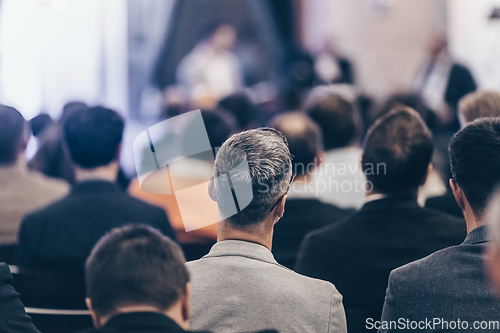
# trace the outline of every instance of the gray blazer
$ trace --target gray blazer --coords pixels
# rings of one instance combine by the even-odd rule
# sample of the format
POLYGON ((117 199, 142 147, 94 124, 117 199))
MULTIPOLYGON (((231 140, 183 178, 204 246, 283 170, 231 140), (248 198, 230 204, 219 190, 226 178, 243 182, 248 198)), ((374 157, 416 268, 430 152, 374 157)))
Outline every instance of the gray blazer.
MULTIPOLYGON (((378 332, 395 332, 406 331, 425 332, 456 331, 479 332, 498 332, 500 328, 500 302, 495 296, 486 278, 482 257, 487 244, 487 226, 482 226, 471 231, 461 245, 449 247, 434 253, 426 257, 393 270, 390 275, 388 288, 382 315, 382 322, 387 328, 382 327, 378 332)), ((371 326, 374 324, 366 322, 371 326)))
POLYGON ((201 259, 187 263, 191 276, 193 288, 191 315, 191 329, 196 330, 206 330, 216 332, 246 332, 267 329, 275 329, 282 333, 293 332, 303 333, 312 332, 346 332, 346 320, 341 295, 331 283, 303 276, 277 263, 269 250, 261 245, 245 241, 229 240, 216 243, 208 254, 201 259))

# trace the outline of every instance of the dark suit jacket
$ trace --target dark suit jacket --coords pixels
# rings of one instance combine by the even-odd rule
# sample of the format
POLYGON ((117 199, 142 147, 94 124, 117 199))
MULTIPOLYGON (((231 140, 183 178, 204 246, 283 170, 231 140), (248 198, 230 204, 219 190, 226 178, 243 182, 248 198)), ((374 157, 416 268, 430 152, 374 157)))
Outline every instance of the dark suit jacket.
MULTIPOLYGON (((500 327, 485 329, 478 329, 473 327, 475 321, 497 321, 497 326, 500 319, 500 302, 493 293, 486 278, 482 257, 487 244, 487 226, 482 226, 471 231, 462 244, 444 249, 417 261, 410 263, 391 272, 382 316, 382 320, 398 320, 398 318, 407 318, 411 320, 425 321, 426 318, 431 321, 435 318, 449 322, 458 320, 467 321, 468 329, 463 331, 474 332, 498 332, 500 327)), ((420 332, 457 331, 448 329, 441 324, 435 323, 438 325, 432 327, 428 326, 417 330, 420 332)), ((383 329, 382 332, 393 331, 383 329)))
POLYGON ((451 191, 450 191, 441 196, 433 197, 427 199, 425 203, 425 207, 439 210, 444 212, 461 218, 463 217, 463 213, 461 209, 458 205, 451 191))
POLYGON ((139 333, 176 333, 187 332, 171 319, 163 314, 152 312, 135 312, 131 313, 125 313, 116 315, 109 319, 109 320, 103 327, 96 329, 94 328, 83 331, 82 333, 116 333, 120 332, 139 333))
POLYGON ((458 64, 453 64, 452 68, 450 72, 448 81, 447 86, 445 92, 444 100, 448 103, 453 110, 456 110, 459 100, 468 93, 475 91, 477 87, 475 82, 470 72, 465 66, 458 64))
POLYGON ((0 263, 0 332, 27 333, 39 333, 32 323, 30 318, 26 313, 23 305, 20 300, 19 295, 13 287, 12 284, 12 276, 8 267, 5 263, 0 263))
POLYGON ((353 214, 355 210, 342 209, 330 204, 323 203, 316 199, 300 199, 288 199, 286 202, 285 213, 274 228, 272 252, 277 262, 291 269, 294 269, 297 255, 301 242, 307 233, 339 220, 349 215, 353 214))
POLYGON ((365 322, 367 318, 380 319, 389 275, 392 270, 407 263, 421 258, 447 246, 459 244, 466 236, 465 221, 440 212, 419 207, 414 197, 405 198, 386 198, 366 203, 358 213, 334 224, 312 232, 306 236, 298 256, 297 272, 313 277, 332 282, 343 296, 349 333, 361 332, 365 331, 365 322))
MULTIPOLYGON (((134 313, 127 313, 115 315, 102 327, 98 329, 90 329, 80 332, 83 333, 116 333, 120 332, 137 333, 178 333, 187 332, 179 326, 171 319, 163 314, 151 312, 136 312, 134 313)), ((279 333, 274 330, 267 330, 259 332, 263 333, 279 333)))
POLYGON ((19 239, 15 260, 17 265, 42 270, 74 270, 79 271, 83 270, 85 261, 94 245, 105 233, 113 228, 132 223, 143 223, 158 229, 166 235, 174 239, 174 233, 170 225, 164 210, 131 197, 121 190, 115 184, 105 181, 85 181, 75 185, 69 195, 54 203, 25 217, 21 224, 19 239))

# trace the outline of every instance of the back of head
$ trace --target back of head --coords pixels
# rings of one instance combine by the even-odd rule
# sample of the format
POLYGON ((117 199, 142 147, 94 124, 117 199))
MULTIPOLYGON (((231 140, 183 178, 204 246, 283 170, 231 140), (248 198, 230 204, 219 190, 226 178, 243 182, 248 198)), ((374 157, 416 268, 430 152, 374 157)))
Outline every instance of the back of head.
POLYGON ((370 127, 363 146, 362 166, 367 178, 376 192, 386 194, 415 194, 419 187, 425 179, 433 150, 432 134, 416 111, 406 107, 397 107, 392 111, 380 118, 370 127))
POLYGON ((406 93, 397 93, 390 96, 387 99, 375 112, 372 117, 373 121, 382 116, 388 113, 397 107, 408 107, 413 109, 417 111, 421 116, 425 120, 427 116, 427 108, 423 100, 419 94, 410 92, 406 93))
POLYGON ((46 130, 50 127, 53 122, 52 118, 47 114, 42 113, 34 117, 29 121, 33 135, 33 136, 37 137, 39 136, 46 130))
POLYGON ((244 228, 264 220, 277 200, 285 194, 292 176, 291 163, 291 158, 286 139, 279 131, 269 128, 260 128, 239 133, 232 136, 223 144, 216 156, 214 189, 220 211, 224 214, 234 209, 234 199, 225 195, 227 189, 220 179, 222 175, 230 176, 232 188, 244 188, 251 184, 252 188, 252 198, 248 198, 246 193, 238 193, 238 202, 251 201, 248 205, 236 214, 227 219, 235 228, 244 228), (248 165, 248 170, 244 170, 240 165, 246 160, 248 165))
POLYGON ((459 102, 458 108, 459 118, 462 127, 479 118, 496 117, 500 117, 500 92, 489 90, 481 91, 470 93, 464 96, 459 102))
POLYGON ((114 229, 103 237, 95 246, 87 260, 85 269, 87 296, 92 302, 92 309, 102 316, 112 316, 119 307, 129 306, 146 305, 155 307, 162 311, 167 310, 174 304, 185 291, 186 284, 189 280, 189 274, 185 265, 185 259, 179 246, 155 229, 145 225, 130 225, 114 229))
POLYGON ((356 137, 357 133, 357 119, 356 110, 353 104, 344 99, 338 95, 332 93, 320 98, 307 107, 307 111, 309 115, 321 128, 323 135, 324 148, 327 150, 344 147, 352 144, 356 137))
POLYGON ((300 176, 306 174, 309 168, 308 166, 317 164, 316 158, 322 150, 321 133, 319 126, 306 115, 298 112, 294 112, 279 116, 273 120, 272 127, 281 132, 287 139, 290 152, 293 158, 293 170, 295 175, 300 176))
POLYGON ((219 110, 201 110, 201 114, 203 119, 209 140, 212 147, 220 147, 229 136, 233 133, 235 128, 235 123, 231 115, 227 114, 223 111, 219 110))
POLYGON ((24 118, 19 111, 11 107, 3 105, 0 105, 0 165, 8 165, 14 163, 16 160, 23 147, 25 136, 27 129, 27 125, 24 118))
POLYGON ((233 114, 237 120, 240 129, 244 129, 248 128, 249 124, 254 120, 255 116, 258 112, 257 108, 254 104, 246 94, 242 92, 238 92, 228 96, 220 100, 218 106, 227 110, 233 114))
POLYGON ((482 215, 488 199, 493 192, 495 186, 500 180, 500 175, 498 171, 500 168, 500 118, 481 118, 469 124, 455 134, 451 140, 449 146, 449 153, 451 170, 453 178, 462 190, 474 213, 478 218, 482 215))
POLYGON ((82 108, 71 113, 66 120, 63 128, 64 136, 70 155, 72 162, 82 168, 90 169, 107 165, 118 158, 118 151, 122 138, 124 126, 124 122, 121 116, 114 111, 103 107, 98 106, 88 109, 82 108))

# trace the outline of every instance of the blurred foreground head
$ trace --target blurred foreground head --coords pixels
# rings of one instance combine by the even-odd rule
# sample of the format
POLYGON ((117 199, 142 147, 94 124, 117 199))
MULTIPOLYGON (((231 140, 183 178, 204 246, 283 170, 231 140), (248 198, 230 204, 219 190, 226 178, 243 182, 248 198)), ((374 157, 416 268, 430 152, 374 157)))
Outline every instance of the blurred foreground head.
POLYGON ((190 288, 189 279, 189 274, 185 265, 185 260, 182 252, 178 245, 155 229, 144 225, 130 225, 114 229, 101 238, 92 251, 86 263, 85 272, 86 276, 87 304, 91 311, 95 326, 99 327, 105 324, 111 317, 120 313, 145 311, 162 313, 168 316, 183 328, 188 329, 190 288))

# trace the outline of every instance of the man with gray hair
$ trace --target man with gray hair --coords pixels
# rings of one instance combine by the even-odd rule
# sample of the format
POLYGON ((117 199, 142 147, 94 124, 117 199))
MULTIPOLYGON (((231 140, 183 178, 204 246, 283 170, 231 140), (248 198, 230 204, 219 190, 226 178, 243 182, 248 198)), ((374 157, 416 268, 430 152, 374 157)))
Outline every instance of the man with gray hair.
POLYGON ((286 139, 279 131, 268 128, 261 128, 240 133, 232 136, 224 143, 217 154, 215 165, 215 178, 210 188, 211 197, 217 201, 219 209, 218 241, 207 255, 200 259, 187 264, 191 274, 193 285, 191 328, 198 330, 211 330, 217 332, 238 332, 267 329, 275 329, 281 332, 346 332, 346 321, 341 296, 332 284, 300 275, 278 264, 271 253, 273 230, 274 226, 283 215, 287 192, 292 179, 291 158, 286 139), (237 213, 231 214, 237 201, 237 213), (252 189, 247 193, 241 189, 252 189))

